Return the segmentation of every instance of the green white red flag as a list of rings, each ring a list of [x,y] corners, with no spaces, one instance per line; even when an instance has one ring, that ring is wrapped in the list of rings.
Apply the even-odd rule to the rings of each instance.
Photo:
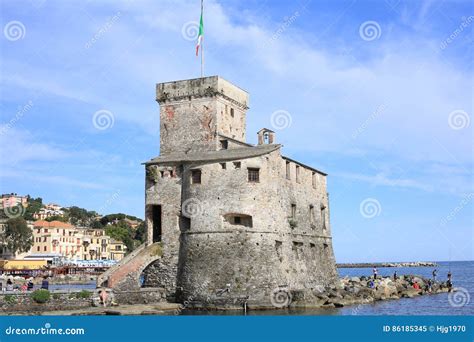
[[[200,20],[199,31],[197,40],[196,51],[196,56],[200,55],[199,54],[199,50],[201,46],[203,37],[203,9],[202,0],[201,2],[201,13]]]

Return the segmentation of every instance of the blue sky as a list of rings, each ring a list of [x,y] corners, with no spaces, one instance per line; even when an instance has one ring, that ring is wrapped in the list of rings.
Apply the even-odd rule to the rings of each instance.
[[[462,260],[473,259],[473,81],[473,41],[474,9],[470,1],[236,1],[217,1],[205,0],[205,74],[222,76],[250,92],[250,109],[247,116],[247,134],[249,142],[256,143],[256,132],[263,127],[272,127],[272,112],[286,111],[292,123],[277,131],[277,141],[283,144],[286,155],[327,172],[335,253],[338,261],[433,260]],[[139,164],[159,154],[158,106],[155,100],[155,83],[199,77],[199,61],[194,54],[194,27],[199,18],[200,1],[65,1],[35,0],[19,2],[6,0],[1,4],[0,191],[43,197],[44,201],[84,207],[102,213],[123,212],[144,217],[144,168]],[[99,130],[93,119],[97,111],[105,111],[114,120]]]

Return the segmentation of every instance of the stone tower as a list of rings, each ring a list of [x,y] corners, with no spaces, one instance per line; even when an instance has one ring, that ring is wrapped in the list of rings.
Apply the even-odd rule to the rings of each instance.
[[[157,84],[157,100],[160,105],[160,155],[164,155],[212,150],[221,149],[219,134],[226,136],[245,143],[245,127],[248,96],[246,92],[217,76]]]
[[[286,294],[288,303],[292,300],[310,301],[315,290],[333,282],[337,276],[332,246],[325,173],[281,155],[281,145],[277,144],[274,132],[265,128],[258,132],[258,146],[245,143],[246,135],[245,123],[248,106],[248,94],[219,76],[157,84],[157,100],[160,105],[160,156],[146,162],[146,219],[149,244],[159,242],[162,246],[163,258],[159,261],[163,276],[153,286],[166,287],[169,292],[176,293],[178,300],[191,302],[195,306],[240,306],[243,302],[256,306],[275,305],[275,293],[281,303],[282,293]]]

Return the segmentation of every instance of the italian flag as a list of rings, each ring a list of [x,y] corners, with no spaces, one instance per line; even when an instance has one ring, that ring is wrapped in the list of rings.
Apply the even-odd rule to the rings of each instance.
[[[201,5],[201,13],[200,20],[199,31],[197,40],[196,51],[196,56],[198,56],[199,52],[199,48],[200,48],[203,37],[203,18],[202,3]]]

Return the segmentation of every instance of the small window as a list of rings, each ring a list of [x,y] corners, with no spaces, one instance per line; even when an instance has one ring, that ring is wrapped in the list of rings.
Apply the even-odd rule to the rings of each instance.
[[[221,168],[225,170],[226,168],[226,163],[220,163],[221,167]]]
[[[291,218],[294,219],[296,218],[296,204],[291,204]]]
[[[312,205],[310,205],[309,208],[310,223],[313,225],[315,222],[314,210],[314,206]]]
[[[312,184],[313,188],[315,188],[316,190],[317,184],[316,172],[312,172]]]
[[[300,166],[296,165],[296,182],[299,183],[300,183]]]
[[[286,161],[286,179],[288,179],[289,181],[290,177],[290,162],[288,161]]]
[[[228,140],[220,140],[221,149],[228,149]]]
[[[48,250],[47,249],[47,246],[44,246],[44,251]]]
[[[278,257],[280,261],[281,263],[283,259],[283,254],[282,243],[281,241],[275,240],[275,249]]]
[[[326,207],[323,205],[321,205],[321,218],[322,228],[325,229],[326,229]]]
[[[231,213],[229,214],[225,214],[224,217],[225,222],[226,222],[232,225],[239,225],[252,228],[251,227],[253,226],[253,221],[252,216],[244,214],[235,213]]]
[[[40,246],[37,246],[37,251],[40,251]]]
[[[259,181],[259,169],[253,168],[249,168],[248,171],[248,181],[251,182],[258,183]]]
[[[234,116],[234,109],[232,108],[230,108],[230,114],[233,119]]]
[[[233,163],[234,165],[235,170],[236,169],[240,169],[241,167],[241,162],[235,162]]]
[[[192,170],[191,173],[191,178],[192,184],[201,184],[201,170]]]

